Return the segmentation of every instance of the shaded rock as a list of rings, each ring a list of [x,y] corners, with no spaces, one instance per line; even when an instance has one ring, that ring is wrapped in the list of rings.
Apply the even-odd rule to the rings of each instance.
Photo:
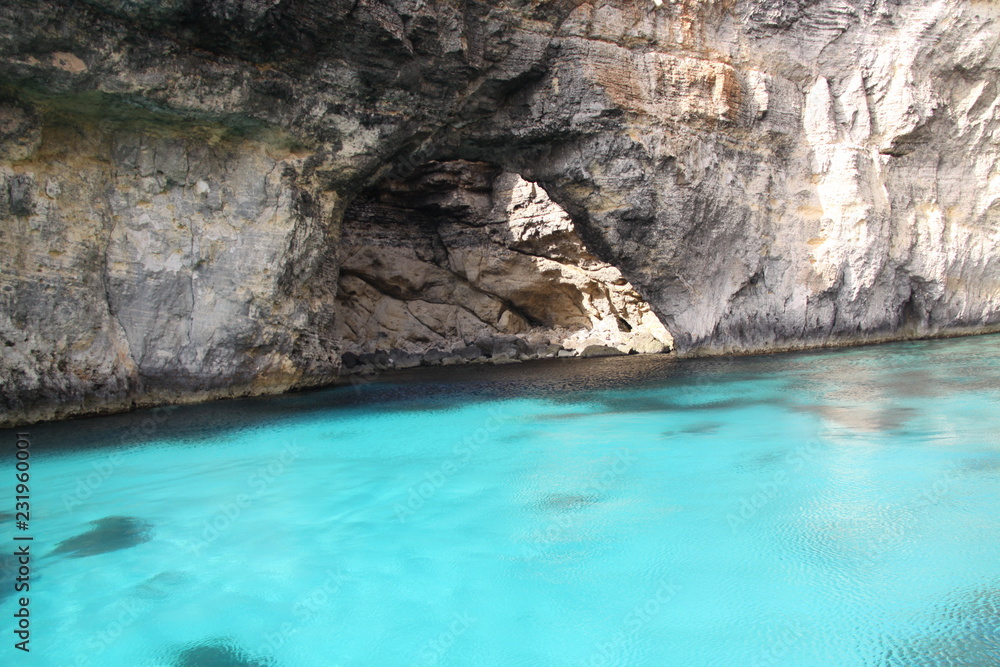
[[[556,357],[563,349],[559,344],[549,344],[547,345],[542,345],[535,348],[535,353],[538,358],[549,358]]]
[[[9,161],[18,161],[30,158],[38,149],[41,143],[41,125],[40,118],[29,105],[9,103],[0,103],[0,151]]]
[[[605,345],[588,345],[580,354],[580,356],[586,358],[594,357],[617,356],[626,354],[617,348]]]
[[[503,365],[515,363],[520,363],[520,360],[515,357],[509,355],[505,353],[500,353],[493,356],[490,361],[496,365]]]
[[[8,209],[13,216],[30,216],[34,211],[34,200],[33,193],[35,184],[32,178],[27,175],[16,175],[9,179],[7,186],[8,190],[9,202]]]
[[[383,351],[375,352],[372,358],[372,364],[376,370],[385,370],[393,366],[389,353]]]
[[[524,361],[546,354],[548,345],[595,334],[595,341],[624,344],[641,333],[669,340],[669,334],[619,271],[587,251],[569,216],[538,186],[488,163],[456,160],[419,165],[411,175],[381,182],[358,197],[345,213],[340,261],[342,268],[337,312],[338,332],[353,349],[369,351],[386,340],[401,345],[443,349],[450,341],[475,341],[452,352],[469,361],[479,358],[470,347],[486,356],[499,355]]]
[[[422,359],[422,355],[413,353],[409,353],[402,350],[395,349],[390,351],[390,355],[392,360],[392,367],[400,369],[405,369],[420,366]]]
[[[520,355],[528,351],[528,344],[520,338],[507,336],[509,337],[498,338],[494,340],[493,353],[494,356],[502,355],[512,358],[516,358]]]
[[[524,339],[528,345],[534,348],[550,344],[552,341],[549,335],[536,332],[537,333],[532,333],[524,337]]]
[[[470,361],[484,356],[483,352],[477,345],[471,345],[456,349],[453,352],[464,360]]]
[[[445,357],[448,356],[445,352],[439,349],[431,349],[422,356],[422,364],[432,366],[437,365],[441,365]]]
[[[481,350],[482,354],[487,357],[492,356],[494,348],[494,341],[493,337],[481,336],[475,339],[474,345]]]

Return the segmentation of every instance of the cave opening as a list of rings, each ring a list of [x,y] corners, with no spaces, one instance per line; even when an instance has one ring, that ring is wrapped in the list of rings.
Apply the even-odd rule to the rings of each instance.
[[[340,270],[334,325],[345,375],[394,368],[481,362],[504,363],[540,358],[669,352],[673,339],[647,303],[615,267],[589,253],[569,216],[540,186],[490,163],[461,160],[427,162],[403,177],[389,177],[359,194],[343,214],[339,262]]]

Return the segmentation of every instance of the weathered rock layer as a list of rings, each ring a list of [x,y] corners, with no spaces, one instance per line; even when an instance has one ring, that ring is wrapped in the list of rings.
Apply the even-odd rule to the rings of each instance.
[[[346,355],[345,371],[362,372],[374,367],[401,367],[483,361],[506,361],[600,353],[657,353],[670,349],[671,337],[644,301],[616,268],[593,257],[585,248],[568,215],[537,186],[486,163],[454,162],[427,164],[406,180],[389,182],[359,196],[345,213],[340,244],[340,278],[336,309],[336,334]]]
[[[339,374],[342,352],[368,353],[391,329],[365,328],[357,315],[377,301],[436,304],[413,318],[440,338],[468,343],[462,308],[494,337],[521,326],[571,330],[616,318],[547,321],[530,311],[542,283],[518,290],[493,274],[529,275],[517,267],[530,236],[499,222],[500,193],[534,184],[568,213],[589,254],[617,270],[669,330],[680,353],[745,352],[1000,328],[1000,6],[992,2],[893,0],[730,0],[547,2],[232,0],[29,0],[0,7],[0,350],[1,423],[8,424],[166,401],[281,390],[329,382]],[[469,204],[476,216],[406,204],[428,223],[408,236],[414,271],[444,271],[478,295],[428,299],[429,282],[401,292],[352,247],[377,251],[380,239],[405,230],[386,215],[400,201],[378,201],[379,183],[405,182],[418,165],[444,159],[497,164],[488,200]],[[588,293],[559,259],[542,252],[532,263],[553,278],[552,304]],[[417,352],[408,323],[389,349]],[[362,212],[381,206],[385,225],[368,225]]]

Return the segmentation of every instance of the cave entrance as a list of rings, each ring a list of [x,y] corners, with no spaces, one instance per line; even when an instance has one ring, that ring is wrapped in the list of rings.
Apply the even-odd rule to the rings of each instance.
[[[344,214],[335,325],[345,373],[490,360],[499,363],[535,358],[664,352],[672,348],[672,338],[644,300],[615,267],[589,254],[567,213],[551,200],[542,188],[490,163],[459,160],[426,163],[404,178],[389,178],[359,195]]]

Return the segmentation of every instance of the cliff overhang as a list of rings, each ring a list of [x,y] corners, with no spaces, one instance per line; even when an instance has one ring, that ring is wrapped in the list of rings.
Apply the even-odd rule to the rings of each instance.
[[[991,330],[1000,328],[1000,184],[999,9],[996,4],[947,0],[937,3],[752,0],[529,2],[238,0],[30,0],[0,9],[0,252],[0,377],[4,425],[172,401],[285,390],[335,381],[345,354],[376,354],[345,301],[360,280],[384,296],[382,279],[344,250],[388,230],[356,216],[386,183],[401,183],[430,164],[487,164],[515,184],[531,184],[564,213],[588,258],[614,268],[670,335],[679,354],[740,353]],[[446,251],[461,256],[461,244],[491,227],[465,222]],[[550,326],[503,294],[484,289],[533,327]],[[450,257],[429,263],[462,278],[462,268]],[[525,240],[496,237],[501,255]],[[390,349],[419,353],[403,335]],[[471,342],[458,333],[446,354]]]

